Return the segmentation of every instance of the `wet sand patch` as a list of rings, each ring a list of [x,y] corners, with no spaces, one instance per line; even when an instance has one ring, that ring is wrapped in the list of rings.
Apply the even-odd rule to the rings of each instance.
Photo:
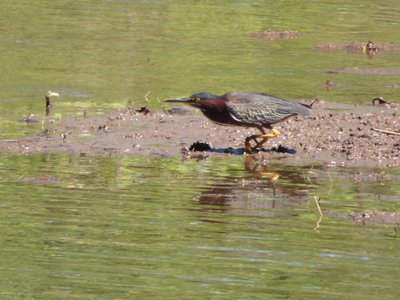
[[[194,152],[189,150],[190,146],[199,140],[219,149],[242,149],[246,137],[257,132],[258,129],[222,126],[212,123],[194,109],[184,114],[177,114],[164,112],[134,111],[126,109],[113,111],[103,116],[66,117],[56,127],[40,129],[36,135],[16,139],[0,141],[0,151],[26,153],[48,153],[52,152],[73,153],[81,155],[129,155],[151,157],[189,157],[204,153],[202,157],[234,155],[222,151],[216,152]],[[378,105],[330,105],[322,103],[315,108],[310,117],[294,117],[275,126],[282,133],[279,137],[269,140],[260,151],[267,159],[284,158],[290,163],[305,161],[311,161],[331,166],[368,166],[377,167],[400,166],[400,111],[398,106]],[[274,148],[284,147],[295,150],[295,154],[270,151]]]

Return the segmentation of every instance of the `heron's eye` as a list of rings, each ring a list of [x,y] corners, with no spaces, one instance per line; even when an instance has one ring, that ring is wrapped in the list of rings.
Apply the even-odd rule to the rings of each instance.
[[[199,102],[201,99],[198,97],[194,97],[191,99],[195,102]]]

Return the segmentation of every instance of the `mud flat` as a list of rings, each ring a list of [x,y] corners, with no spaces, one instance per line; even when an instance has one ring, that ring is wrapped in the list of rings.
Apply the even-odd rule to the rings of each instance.
[[[54,152],[71,153],[82,155],[130,155],[148,157],[195,157],[205,158],[215,156],[226,156],[231,154],[208,152],[192,152],[188,150],[193,143],[202,141],[214,149],[242,150],[245,137],[258,131],[253,128],[231,127],[217,125],[209,121],[198,111],[181,109],[164,112],[135,111],[131,109],[113,111],[103,116],[90,116],[68,117],[58,122],[52,123],[45,120],[43,128],[37,124],[38,134],[17,139],[0,141],[0,151],[5,152],[32,153],[50,153]],[[274,127],[281,131],[280,136],[267,142],[264,149],[255,155],[263,155],[267,159],[282,158],[291,163],[313,162],[330,166],[400,167],[400,109],[398,105],[335,105],[322,102],[314,107],[312,116],[304,117],[294,117]],[[282,147],[292,150],[287,153],[279,153],[270,150]]]

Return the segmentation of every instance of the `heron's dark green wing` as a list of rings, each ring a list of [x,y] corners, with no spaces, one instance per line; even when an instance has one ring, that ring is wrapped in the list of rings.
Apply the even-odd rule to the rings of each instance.
[[[305,115],[309,114],[309,109],[298,103],[279,98],[271,95],[258,93],[253,93],[235,92],[233,93],[229,93],[225,96],[230,100],[226,104],[230,115],[237,121],[254,126],[265,126],[279,122],[293,115],[302,114],[300,115]]]

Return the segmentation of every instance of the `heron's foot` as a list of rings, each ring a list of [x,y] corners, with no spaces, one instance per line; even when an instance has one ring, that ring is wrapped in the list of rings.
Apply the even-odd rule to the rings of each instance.
[[[261,135],[254,135],[247,137],[245,141],[245,147],[246,153],[250,153],[249,154],[256,150],[256,149],[261,147],[268,139],[268,138],[263,139],[262,137],[261,139]],[[253,146],[251,145],[250,141],[254,141],[255,143],[255,145]]]
[[[280,133],[278,130],[274,129],[272,129],[272,132],[267,134],[267,133],[260,134],[258,135],[253,135],[246,138],[245,143],[245,149],[247,153],[251,153],[258,148],[262,147],[262,146],[268,139],[277,137]],[[252,141],[256,142],[255,143],[254,147],[253,145],[252,147],[250,143]]]

